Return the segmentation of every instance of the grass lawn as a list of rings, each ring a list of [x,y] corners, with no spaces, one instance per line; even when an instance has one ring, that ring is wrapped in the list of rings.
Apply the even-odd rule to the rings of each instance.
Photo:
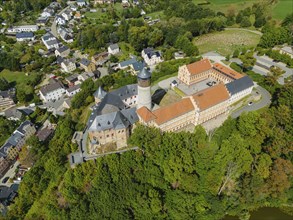
[[[1,72],[0,73],[0,77],[4,77],[6,79],[10,82],[14,82],[19,83],[24,82],[28,80],[33,76],[30,75],[26,76],[25,73],[21,72],[13,72],[9,70],[5,69]]]
[[[164,19],[165,15],[164,17],[164,11],[163,10],[155,12],[145,15],[151,17],[153,19],[160,19],[158,18],[163,19]]]
[[[217,11],[215,12],[220,11],[226,13],[228,10],[233,9],[234,9],[236,13],[238,11],[251,6],[255,3],[260,2],[257,0],[217,0],[207,0],[209,1],[201,0],[194,0],[192,1],[196,4],[198,4],[206,2],[210,2],[210,4],[204,5],[203,6],[203,7],[207,7],[211,9]]]
[[[260,36],[254,33],[242,30],[224,30],[226,31],[212,33],[200,36],[194,39],[194,43],[198,48],[200,52],[201,53],[205,53],[211,51],[216,51],[223,55],[227,55],[233,53],[235,49],[240,49],[245,48],[254,47],[258,44],[260,37]]]
[[[279,0],[277,4],[273,7],[272,12],[273,18],[277,19],[278,20],[282,20],[289,14],[293,12],[293,1],[291,0]]]
[[[160,103],[160,107],[166,106],[179,101],[183,98],[182,97],[176,93],[176,92],[172,90],[168,90],[168,91],[163,98]]]

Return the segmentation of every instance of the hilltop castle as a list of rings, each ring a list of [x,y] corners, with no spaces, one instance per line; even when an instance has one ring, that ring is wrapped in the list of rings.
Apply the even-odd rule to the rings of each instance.
[[[171,104],[167,106],[152,110],[151,89],[151,74],[145,67],[137,74],[138,84],[128,85],[108,93],[99,88],[94,94],[96,103],[87,125],[88,137],[89,137],[88,152],[91,154],[96,154],[102,151],[106,148],[116,150],[127,146],[127,139],[131,134],[137,122],[150,126],[156,127],[163,131],[170,131],[175,132],[183,129],[187,126],[192,125],[196,126],[225,113],[229,113],[229,106],[244,97],[250,94],[254,85],[251,79],[218,63],[213,66],[207,58],[197,62],[179,67],[178,76],[179,81],[189,86],[209,78],[216,80],[217,84],[189,96],[184,97],[180,101]]]

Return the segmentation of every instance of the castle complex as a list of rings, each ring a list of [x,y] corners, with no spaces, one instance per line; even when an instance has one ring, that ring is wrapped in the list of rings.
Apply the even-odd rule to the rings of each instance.
[[[197,62],[179,67],[178,76],[179,81],[189,86],[206,79],[214,79],[217,84],[189,96],[184,97],[179,101],[164,107],[153,109],[151,97],[151,74],[145,67],[137,74],[138,84],[128,85],[108,93],[99,88],[94,95],[96,103],[94,107],[87,126],[89,140],[88,151],[91,154],[96,154],[101,152],[101,150],[110,146],[114,149],[119,149],[127,146],[127,140],[136,124],[138,122],[147,126],[156,127],[163,131],[168,131],[175,132],[183,129],[190,125],[196,126],[208,121],[220,115],[228,113],[230,105],[250,94],[254,85],[252,80],[248,77],[226,67],[218,63],[212,64],[207,58]]]

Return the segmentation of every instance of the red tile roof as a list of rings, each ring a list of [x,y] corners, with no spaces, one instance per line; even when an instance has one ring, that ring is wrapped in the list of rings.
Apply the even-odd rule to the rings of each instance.
[[[201,111],[209,108],[220,103],[229,99],[229,94],[224,84],[219,84],[201,91],[193,95],[192,96]]]
[[[156,117],[155,122],[159,125],[171,120],[175,118],[185,114],[193,110],[194,110],[194,106],[190,98],[184,98],[178,102],[174,103],[164,107],[158,109],[152,112]]]
[[[213,68],[220,72],[221,72],[229,76],[234,79],[238,79],[243,77],[243,75],[223,65],[219,63],[215,63],[217,64],[214,64]]]
[[[138,116],[145,122],[146,122],[146,123],[155,119],[156,119],[156,117],[147,107],[143,106],[144,107],[139,108],[137,111]]]
[[[210,69],[212,69],[212,65],[208,59],[204,59],[199,61],[186,65],[188,70],[191,75],[198,74],[206,71]]]

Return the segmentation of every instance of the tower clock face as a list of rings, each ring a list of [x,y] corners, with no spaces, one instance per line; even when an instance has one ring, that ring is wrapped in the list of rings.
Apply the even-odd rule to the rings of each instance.
[[[138,79],[138,85],[141,87],[149,87],[150,85],[150,79]]]

